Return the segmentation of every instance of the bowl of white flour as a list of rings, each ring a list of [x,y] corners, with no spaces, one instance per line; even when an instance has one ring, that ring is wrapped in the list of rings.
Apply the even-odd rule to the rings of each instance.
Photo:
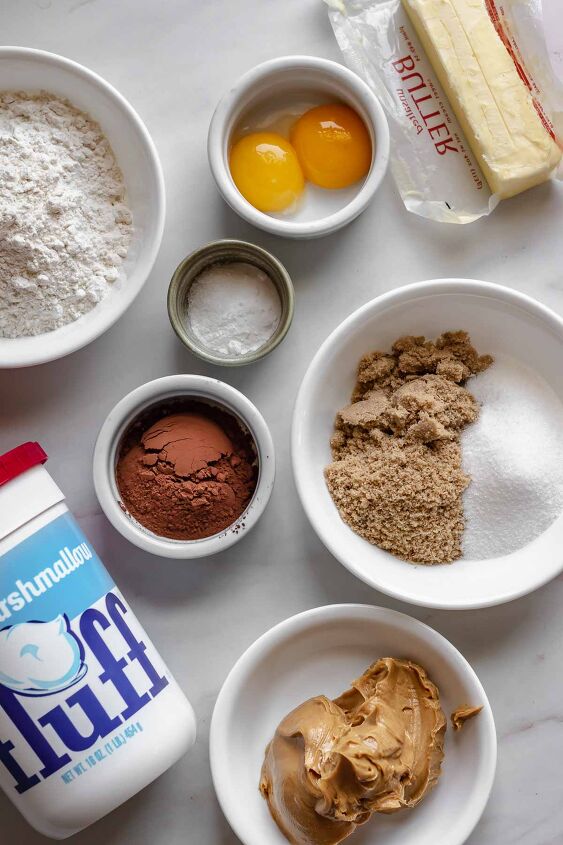
[[[143,286],[153,266],[161,242],[165,212],[164,185],[158,154],[144,124],[126,100],[110,85],[93,72],[63,57],[27,48],[0,47],[0,171],[3,187],[0,199],[0,368],[29,366],[60,358],[82,347],[101,335],[125,312]]]

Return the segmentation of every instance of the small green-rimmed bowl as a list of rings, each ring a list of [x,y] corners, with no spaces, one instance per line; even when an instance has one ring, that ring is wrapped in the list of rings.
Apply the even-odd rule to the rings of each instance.
[[[168,311],[171,324],[178,337],[196,356],[210,363],[223,366],[238,366],[252,363],[266,356],[281,343],[288,331],[293,317],[294,305],[294,291],[292,281],[285,267],[271,253],[256,245],[238,240],[224,239],[207,244],[189,255],[180,263],[172,277],[168,293]],[[244,262],[254,265],[267,274],[274,284],[279,294],[281,305],[281,314],[279,324],[270,338],[259,348],[245,355],[229,356],[218,354],[201,343],[191,329],[188,315],[189,307],[188,297],[190,287],[194,281],[204,270],[213,265],[233,262]]]

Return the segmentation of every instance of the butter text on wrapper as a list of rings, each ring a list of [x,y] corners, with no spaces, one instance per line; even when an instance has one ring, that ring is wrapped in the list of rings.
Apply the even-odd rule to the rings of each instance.
[[[430,136],[439,155],[444,157],[448,152],[459,153],[458,149],[454,144],[454,140],[447,125],[444,121],[441,112],[430,88],[425,81],[421,73],[416,70],[416,61],[411,53],[392,62],[392,66],[406,87],[406,94],[404,88],[397,89],[398,96],[406,110],[410,109],[407,99],[408,95],[424,124],[424,128],[415,116],[411,117],[407,110],[407,117],[412,120],[418,134],[426,129]]]

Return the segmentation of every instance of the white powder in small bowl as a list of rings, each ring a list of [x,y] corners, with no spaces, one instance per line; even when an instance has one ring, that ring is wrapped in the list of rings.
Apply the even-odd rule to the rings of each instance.
[[[472,479],[464,495],[464,510],[466,522],[463,543],[464,558],[482,559],[506,555],[526,545],[546,530],[563,511],[563,404],[553,389],[536,371],[507,356],[495,356],[495,364],[469,382],[468,388],[482,405],[479,419],[462,433],[463,467]]]
[[[260,349],[272,336],[279,325],[282,311],[280,296],[270,277],[258,267],[245,262],[231,262],[212,265],[201,273],[193,282],[188,292],[188,323],[196,339],[211,352],[228,357],[243,356]]]

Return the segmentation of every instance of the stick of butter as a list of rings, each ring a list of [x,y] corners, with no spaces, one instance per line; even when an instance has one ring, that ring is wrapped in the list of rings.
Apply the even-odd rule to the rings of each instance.
[[[561,150],[544,126],[534,106],[531,94],[519,74],[509,53],[495,29],[483,0],[402,0],[425,50],[492,191],[504,199],[550,179],[561,158]]]

